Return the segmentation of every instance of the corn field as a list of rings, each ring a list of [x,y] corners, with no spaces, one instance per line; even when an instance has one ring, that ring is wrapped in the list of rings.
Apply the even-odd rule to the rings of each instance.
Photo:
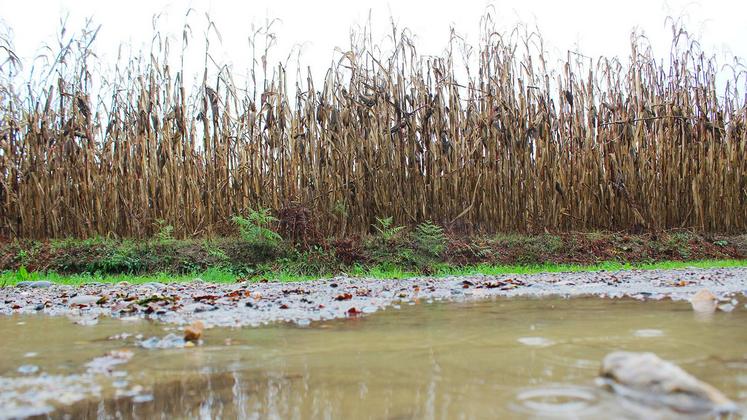
[[[173,225],[178,237],[208,236],[230,232],[232,217],[264,206],[276,212],[293,203],[308,208],[324,235],[337,236],[369,232],[377,217],[393,216],[398,225],[412,225],[427,220],[466,232],[692,229],[707,232],[744,232],[747,228],[747,113],[744,71],[738,65],[722,68],[675,24],[670,57],[655,57],[643,37],[632,36],[630,54],[625,59],[591,58],[572,51],[556,63],[548,63],[541,35],[521,28],[505,34],[495,33],[489,15],[482,19],[479,45],[469,46],[456,35],[440,56],[420,55],[408,31],[392,28],[388,50],[375,46],[365,29],[321,76],[298,67],[295,87],[289,90],[287,66],[266,62],[268,43],[258,49],[244,84],[235,82],[230,67],[214,63],[206,50],[203,80],[187,84],[184,65],[175,64],[167,42],[156,40],[151,52],[120,61],[110,76],[98,71],[93,48],[96,30],[85,30],[54,54],[35,89],[17,81],[20,63],[7,42],[0,86],[0,236],[31,238],[88,237],[103,235],[140,238],[152,235],[157,223]]]

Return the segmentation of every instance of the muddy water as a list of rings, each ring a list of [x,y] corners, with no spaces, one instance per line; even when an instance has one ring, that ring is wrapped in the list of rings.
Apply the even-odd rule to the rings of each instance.
[[[0,319],[0,417],[40,415],[100,418],[130,417],[149,418],[357,418],[392,419],[417,418],[606,418],[675,417],[675,413],[648,409],[619,399],[594,384],[602,357],[612,350],[653,351],[718,388],[744,408],[747,400],[747,312],[742,301],[732,313],[716,313],[711,318],[696,317],[686,302],[645,302],[591,298],[568,299],[508,299],[478,302],[407,305],[367,316],[312,324],[304,329],[290,324],[256,328],[207,330],[202,345],[193,348],[145,349],[137,347],[137,341],[178,331],[173,327],[142,321],[102,320],[94,326],[77,325],[65,318],[17,316]],[[132,358],[96,359],[114,350],[130,350]]]

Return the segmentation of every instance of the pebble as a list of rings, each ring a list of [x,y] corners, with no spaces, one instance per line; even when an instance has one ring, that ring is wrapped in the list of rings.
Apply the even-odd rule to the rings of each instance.
[[[185,347],[186,341],[181,337],[172,333],[168,334],[162,338],[156,337],[152,337],[137,343],[139,346],[148,349],[160,349],[177,348],[181,348]]]
[[[162,283],[154,282],[146,282],[148,283],[144,283],[139,286],[138,290],[142,290],[146,292],[150,290],[155,290],[153,289],[160,291],[166,288],[166,285]]]
[[[713,293],[706,289],[702,289],[690,298],[690,302],[694,311],[701,313],[711,313],[715,311],[717,307],[717,298]]]
[[[22,374],[33,374],[39,371],[39,367],[35,365],[28,364],[26,365],[22,365],[18,367],[17,371]]]
[[[735,309],[735,305],[731,303],[728,303],[724,304],[718,305],[717,309],[723,312],[731,312]]]
[[[205,328],[205,325],[203,321],[198,320],[195,321],[184,329],[184,340],[192,342],[198,341],[201,337]]]
[[[16,284],[16,287],[21,287],[21,288],[25,287],[34,288],[47,288],[52,286],[54,284],[50,281],[45,280],[41,280],[39,281],[23,281]]]
[[[199,279],[189,283],[162,284],[153,282],[142,284],[121,284],[95,287],[89,284],[77,286],[59,285],[44,289],[32,289],[28,286],[0,288],[0,315],[25,314],[76,315],[76,320],[81,314],[102,317],[112,316],[122,321],[150,319],[169,324],[188,325],[198,317],[213,326],[253,326],[276,322],[291,322],[303,326],[307,320],[314,322],[347,317],[351,302],[335,300],[338,295],[351,294],[357,313],[366,314],[389,308],[439,301],[467,302],[498,297],[532,297],[555,296],[570,297],[584,295],[649,299],[670,298],[677,301],[686,301],[701,289],[708,288],[716,296],[732,296],[747,290],[747,268],[728,268],[724,269],[630,271],[603,273],[556,273],[531,275],[487,276],[483,275],[393,280],[350,278],[339,276],[333,279],[293,283],[265,282],[239,285],[207,283]],[[522,285],[506,290],[492,285],[509,279],[521,281]],[[732,304],[741,311],[744,302],[716,302],[707,295],[703,306]],[[154,295],[162,295],[169,298],[138,304]],[[683,286],[673,286],[671,279],[683,279],[687,284]]]
[[[95,304],[101,297],[90,295],[79,295],[70,299],[68,303],[71,306],[89,306]]]
[[[198,313],[205,312],[213,310],[213,306],[201,303],[191,303],[193,304],[188,304],[183,306],[182,309],[183,312],[192,313]]]
[[[660,358],[655,353],[639,353],[618,351],[609,354],[604,358],[600,372],[600,384],[604,386],[626,398],[630,398],[646,404],[661,404],[669,406],[679,412],[690,414],[701,413],[724,414],[736,411],[736,405],[717,389],[712,386],[697,379],[675,364]]]
[[[78,325],[85,326],[93,326],[98,324],[98,317],[96,316],[83,316],[73,320],[74,323]]]

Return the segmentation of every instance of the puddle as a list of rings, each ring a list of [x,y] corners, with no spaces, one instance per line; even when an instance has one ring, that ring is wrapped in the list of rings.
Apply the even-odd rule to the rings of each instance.
[[[63,317],[25,316],[0,317],[0,396],[0,418],[47,415],[98,418],[126,417],[233,418],[515,418],[540,417],[579,418],[674,418],[677,413],[653,412],[621,400],[594,384],[603,357],[613,350],[652,351],[713,385],[744,408],[747,396],[747,309],[717,314],[707,320],[694,316],[688,302],[616,300],[592,298],[570,299],[499,299],[491,301],[405,305],[367,316],[323,322],[278,325],[255,328],[216,328],[205,330],[202,344],[195,347],[159,345],[181,335],[177,327],[146,321],[125,322],[104,318],[94,325],[79,325]]]

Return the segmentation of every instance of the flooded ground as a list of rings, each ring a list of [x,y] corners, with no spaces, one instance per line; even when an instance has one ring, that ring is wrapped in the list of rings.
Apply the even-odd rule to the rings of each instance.
[[[206,331],[201,345],[190,348],[144,349],[137,344],[178,331],[176,326],[140,319],[126,321],[102,317],[95,325],[77,325],[65,316],[17,315],[0,317],[0,417],[30,416],[109,418],[361,418],[384,419],[434,418],[656,418],[677,417],[677,413],[651,410],[619,398],[594,383],[603,357],[613,350],[652,351],[716,387],[742,407],[747,404],[747,317],[744,296],[733,311],[697,316],[686,301],[638,301],[633,299],[500,297],[486,300],[445,303],[408,302],[370,315],[315,322],[303,327],[291,322],[252,328],[213,328]]]

